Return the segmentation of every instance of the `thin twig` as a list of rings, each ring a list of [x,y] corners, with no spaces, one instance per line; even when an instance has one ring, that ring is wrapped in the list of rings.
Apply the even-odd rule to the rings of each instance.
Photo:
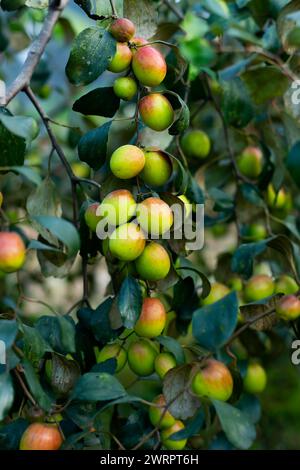
[[[176,6],[171,3],[171,1],[167,0],[163,0],[163,2],[178,18],[178,19],[182,20],[184,19],[184,15],[183,14]]]
[[[37,406],[37,404],[35,400],[27,388],[27,387],[20,374],[17,369],[14,369],[14,372],[25,394],[34,406]]]

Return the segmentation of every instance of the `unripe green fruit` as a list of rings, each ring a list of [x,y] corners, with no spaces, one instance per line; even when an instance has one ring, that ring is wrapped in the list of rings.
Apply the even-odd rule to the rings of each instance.
[[[165,429],[161,432],[161,440],[164,447],[169,450],[181,450],[185,448],[187,441],[187,439],[178,440],[174,440],[170,439],[170,436],[185,428],[184,424],[179,420],[176,420],[174,424],[169,428]]]
[[[171,353],[165,352],[159,353],[155,360],[155,370],[158,375],[162,380],[169,370],[173,369],[177,365],[175,357]]]
[[[130,65],[132,58],[132,53],[130,49],[127,45],[128,44],[118,42],[116,46],[116,52],[114,56],[111,60],[108,67],[108,70],[115,73],[119,73],[125,71]]]
[[[84,215],[85,221],[87,225],[90,229],[91,231],[96,232],[97,226],[100,221],[101,221],[102,217],[99,213],[98,209],[101,205],[97,202],[89,205],[86,210]],[[97,215],[97,211],[98,213],[100,215]]]
[[[133,78],[129,77],[120,77],[115,80],[113,87],[114,93],[120,98],[126,101],[129,101],[133,99],[133,98],[136,94],[138,89],[136,81]]]
[[[10,273],[15,272],[21,269],[24,264],[26,256],[26,248],[22,239],[16,232],[0,232],[0,270],[6,273]]]
[[[119,189],[121,190],[116,190],[108,194],[103,200],[100,206],[99,212],[101,217],[106,219],[107,223],[111,226],[116,226],[124,224],[130,220],[135,214],[137,205],[133,196],[131,192],[124,189]]]
[[[258,178],[262,171],[264,163],[264,159],[262,151],[257,147],[253,147],[249,146],[238,156],[237,161],[237,165],[240,173],[249,178],[255,179]]]
[[[141,376],[146,376],[151,375],[154,371],[154,367],[155,359],[158,353],[153,343],[146,339],[140,339],[133,342],[129,345],[128,352],[128,362],[131,369],[136,375]]]
[[[244,388],[246,392],[253,394],[261,393],[265,389],[267,382],[267,376],[265,370],[260,364],[256,364],[252,363],[254,364],[249,364],[244,381]]]
[[[43,99],[47,99],[50,95],[52,91],[52,87],[48,84],[45,84],[38,88],[38,90],[36,92],[39,97]]]
[[[175,422],[175,419],[168,410],[164,414],[164,410],[166,406],[166,402],[164,397],[162,394],[158,396],[153,400],[153,404],[160,405],[160,407],[154,406],[150,406],[149,409],[149,415],[150,421],[154,427],[158,427],[162,429],[171,427]]]
[[[202,370],[195,375],[192,382],[192,389],[194,393],[201,397],[205,396],[214,399],[223,401],[227,401],[232,394],[233,388],[233,381],[232,376],[228,368],[223,363],[210,358],[206,363]]]
[[[145,247],[145,237],[143,232],[140,227],[133,223],[129,223],[120,226],[114,230],[109,239],[109,249],[112,255],[119,259],[123,261],[132,261],[139,257],[142,253]]]
[[[209,155],[211,147],[210,139],[206,133],[200,130],[191,130],[184,135],[181,140],[181,146],[184,153],[188,158],[204,159]]]
[[[124,179],[128,179],[132,178],[136,176],[143,170],[145,163],[145,156],[143,151],[139,147],[132,145],[127,144],[120,147],[114,151],[111,157],[110,163],[110,167],[112,172],[117,178]]]
[[[82,162],[75,162],[71,165],[73,173],[79,178],[88,178],[90,175],[90,169],[88,165],[86,163]]]
[[[268,206],[272,209],[276,209],[280,210],[284,209],[287,201],[287,194],[284,188],[282,188],[277,192],[276,193],[274,187],[270,184],[267,189],[267,202]]]
[[[206,298],[202,300],[202,305],[207,306],[205,305],[210,305],[220,300],[228,294],[230,293],[230,289],[225,285],[221,283],[216,282],[211,285],[211,290],[209,294]]]
[[[167,317],[166,312],[164,306],[160,300],[156,298],[148,298],[150,297],[144,299],[142,309],[140,316],[135,325],[134,329],[137,334],[141,336],[149,338],[153,338],[161,334],[165,326]]]
[[[110,32],[115,39],[120,42],[126,42],[128,41],[134,36],[135,32],[135,27],[132,21],[126,18],[117,18],[111,25],[109,29]]]
[[[117,362],[117,364],[116,372],[119,372],[124,366],[127,360],[127,355],[126,350],[119,344],[116,343],[112,344],[108,344],[106,345],[99,351],[96,350],[96,359],[97,363],[105,362],[107,360],[115,358]]]
[[[282,275],[276,280],[275,285],[275,293],[281,293],[286,295],[295,294],[299,289],[299,287],[297,283],[291,276],[286,275]]]
[[[150,242],[145,248],[143,252],[139,258],[135,262],[137,271],[141,278],[145,280],[152,281],[158,281],[165,278],[168,274],[170,269],[171,264],[169,255],[163,246],[155,242]]]
[[[144,150],[145,158],[145,165],[140,175],[144,182],[149,185],[158,187],[166,184],[170,177],[172,173],[172,165],[169,157],[163,152],[156,148],[150,148]]]
[[[292,321],[296,319],[300,316],[300,301],[296,296],[292,295],[286,295],[280,299],[276,307],[276,312],[278,316],[282,319],[286,321]]]
[[[187,197],[183,194],[181,195],[178,196],[178,197],[184,204],[185,218],[189,217],[193,209],[193,206]]]
[[[139,111],[142,119],[145,125],[151,129],[157,131],[162,131],[168,128],[172,123],[174,119],[174,112],[170,102],[165,96],[159,93],[154,93],[143,97],[139,102]]]
[[[22,436],[20,443],[20,450],[58,450],[61,446],[63,442],[62,436],[56,424],[38,423],[33,423],[26,429]]]
[[[245,236],[247,240],[253,242],[262,240],[266,238],[267,236],[267,232],[266,228],[263,224],[259,223],[253,223],[248,226],[245,232]]]
[[[265,298],[273,295],[275,289],[275,285],[271,277],[266,275],[256,275],[251,278],[247,283],[245,287],[244,294],[245,300],[248,302],[253,302],[261,300]]]
[[[167,71],[167,67],[166,62],[162,54],[157,50],[153,47],[149,46],[145,46],[138,49],[133,56],[132,65],[133,71],[138,80],[145,86],[154,87],[159,85],[164,79],[166,75]]]
[[[143,230],[148,234],[152,236],[161,235],[168,231],[171,227],[173,223],[173,214],[171,208],[162,199],[151,197],[146,199],[141,203],[137,207],[137,219]]]
[[[228,285],[231,290],[238,291],[236,292],[242,291],[243,287],[243,283],[241,279],[237,276],[233,276],[235,277],[231,277],[228,282]]]

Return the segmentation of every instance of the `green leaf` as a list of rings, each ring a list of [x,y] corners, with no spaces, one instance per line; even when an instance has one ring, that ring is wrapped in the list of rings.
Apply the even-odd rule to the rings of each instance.
[[[300,141],[298,141],[290,150],[288,156],[286,160],[286,166],[289,171],[291,176],[299,188],[300,188],[300,167],[299,163],[300,147]]]
[[[24,177],[28,180],[36,185],[40,185],[42,181],[40,175],[34,170],[30,167],[26,166],[13,166],[11,167],[4,167],[3,170],[11,171],[15,173],[19,174]]]
[[[24,351],[25,357],[34,365],[39,365],[39,362],[47,351],[51,353],[52,349],[47,343],[41,335],[38,330],[32,327],[28,326],[24,324],[22,327],[23,331]]]
[[[39,381],[39,379],[33,367],[29,361],[23,359],[22,365],[28,386],[33,396],[41,408],[46,411],[49,412],[52,406],[51,400],[42,387]]]
[[[117,111],[119,107],[120,103],[120,99],[116,95],[112,87],[105,87],[101,88],[98,88],[91,91],[77,100],[73,105],[72,109],[85,115],[94,115],[106,117],[113,117]]]
[[[136,36],[143,37],[147,39],[154,35],[156,31],[158,20],[158,11],[156,6],[154,2],[150,0],[124,0],[124,17],[129,19],[135,24],[136,28]]]
[[[100,401],[113,400],[118,398],[125,397],[127,394],[125,389],[115,377],[109,374],[105,373],[86,373],[79,379],[72,394],[72,398],[84,401]]]
[[[76,361],[67,359],[66,357],[54,353],[50,363],[46,364],[46,373],[47,371],[47,365],[50,364],[49,371],[49,376],[47,376],[50,385],[52,390],[57,397],[67,397],[73,388],[76,382],[80,376],[80,370],[79,366]]]
[[[13,421],[8,424],[0,426],[0,448],[6,450],[19,450],[19,446],[20,440],[25,430],[28,426],[28,422],[25,419],[19,418]]]
[[[289,79],[284,75],[280,69],[274,66],[256,66],[245,72],[240,76],[245,83],[254,102],[259,105],[277,97],[282,97],[289,85]]]
[[[112,310],[113,306],[113,298],[109,297],[103,302],[94,310],[90,308],[82,308],[78,311],[77,315],[79,320],[84,327],[92,332],[96,340],[104,344],[116,338],[119,333],[119,329],[112,329],[110,314]]]
[[[0,146],[1,150],[0,157],[0,167],[6,167],[23,165],[24,161],[26,147],[26,143],[25,139],[16,135],[8,130],[1,120],[0,125]],[[6,109],[0,108],[0,116],[11,116]]]
[[[209,350],[215,350],[223,346],[234,331],[237,324],[238,314],[238,300],[236,292],[231,292],[230,294],[218,301],[210,305],[205,306],[195,311],[193,315],[192,324],[192,329],[193,335],[201,346]]]
[[[32,219],[50,232],[50,234],[58,238],[67,248],[67,253],[69,258],[75,256],[79,250],[80,244],[79,234],[74,225],[64,219],[52,216],[36,216]]]
[[[204,36],[209,30],[208,24],[207,23],[204,19],[200,18],[190,11],[188,11],[185,16],[180,26],[184,31],[186,34],[186,39],[189,40]]]
[[[73,43],[69,59],[66,68],[66,73],[70,82],[75,85],[86,85],[97,79],[107,68],[111,58],[114,56],[116,48],[116,42],[109,32],[99,28],[87,28],[78,35]]]
[[[50,345],[53,350],[59,353],[64,354],[71,353],[75,352],[75,325],[73,320],[69,317],[62,317],[64,316],[57,317],[44,315],[38,320],[36,324],[36,328],[45,341]]]
[[[248,394],[243,394],[242,396],[236,405],[237,408],[241,410],[244,414],[248,416],[249,421],[255,424],[260,420],[261,416],[261,405],[259,400],[256,396]]]
[[[169,404],[169,411],[175,418],[185,420],[192,417],[200,406],[200,401],[191,394],[187,385],[189,382],[191,370],[191,365],[183,365],[170,370],[164,378],[163,385],[163,393],[167,404]]]
[[[9,374],[0,374],[0,422],[5,418],[11,407],[13,403],[14,397],[14,390],[11,378]]]
[[[248,415],[240,410],[226,403],[216,400],[211,400],[215,408],[221,424],[222,428],[226,435],[228,439],[233,445],[239,449],[249,449],[253,443],[256,437],[256,432],[255,427],[249,419]]]
[[[253,118],[255,114],[253,105],[247,89],[246,87],[240,78],[234,78],[227,81],[222,81],[221,85],[223,90],[221,105],[225,121],[229,125],[239,128],[245,127]]]
[[[202,428],[205,421],[205,415],[203,409],[200,409],[192,419],[186,423],[185,422],[185,427],[181,430],[175,433],[170,436],[170,439],[176,441],[184,439],[187,439],[199,433],[199,431]]]
[[[203,0],[202,3],[203,7],[213,14],[221,17],[227,19],[230,17],[230,13],[229,9],[227,5],[224,1],[216,0]]]
[[[297,52],[299,45],[299,39],[300,17],[300,0],[293,0],[288,3],[281,11],[278,17],[277,22],[277,27],[279,35],[285,51],[290,54]]]
[[[19,116],[13,116],[6,114],[0,113],[0,121],[5,127],[9,131],[13,134],[19,137],[24,139],[28,144],[37,137],[39,133],[39,129],[37,124],[35,120],[31,117]]]
[[[190,117],[190,113],[189,109],[187,105],[178,94],[167,90],[164,94],[166,94],[168,98],[172,105],[173,109],[175,109],[175,118],[173,123],[168,130],[169,135],[177,135],[185,131],[189,127]]]
[[[138,281],[134,278],[128,275],[123,282],[118,295],[118,306],[123,323],[126,328],[133,328],[140,315],[143,301],[141,287]]]
[[[85,134],[80,140],[78,144],[78,154],[81,161],[86,162],[89,166],[95,170],[99,170],[105,162],[106,158],[108,137],[110,129],[112,122],[107,122],[99,128],[92,130]]]
[[[107,1],[103,2],[87,0],[75,0],[75,3],[81,7],[85,12],[93,17],[93,15],[104,16],[110,16],[112,13],[112,9],[110,4],[111,3]],[[123,0],[114,0],[115,7],[119,17],[123,17]],[[95,19],[99,19],[96,16]]]
[[[9,320],[1,319],[0,322],[0,341],[4,341],[6,349],[9,349],[13,344],[16,338],[18,331],[18,326],[16,321],[14,320]]]
[[[158,336],[156,339],[163,347],[173,354],[175,358],[178,365],[180,365],[184,364],[185,360],[185,356],[182,347],[179,342],[175,339],[169,336]]]

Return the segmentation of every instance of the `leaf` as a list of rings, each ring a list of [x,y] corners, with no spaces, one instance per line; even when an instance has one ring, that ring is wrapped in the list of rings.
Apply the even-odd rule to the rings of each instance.
[[[300,0],[293,0],[288,3],[281,11],[278,17],[277,22],[277,29],[284,49],[287,53],[292,54],[297,52],[299,44],[295,44],[295,40],[293,39],[295,32],[299,32],[300,24],[300,12],[299,14],[300,6]]]
[[[253,243],[249,243],[240,245],[238,249],[235,252],[232,258],[231,264],[231,268],[233,272],[237,273],[247,279],[252,275],[254,259],[265,251],[266,247],[266,241],[264,240],[259,242]]]
[[[5,418],[13,403],[14,397],[14,390],[11,378],[9,374],[4,373],[0,375],[0,422]]]
[[[55,351],[62,354],[72,353],[76,351],[75,344],[75,328],[74,321],[69,317],[57,317],[44,315],[38,320],[36,324],[36,328],[43,338],[51,347]]]
[[[101,88],[98,88],[91,91],[77,100],[73,105],[72,109],[85,115],[94,115],[106,117],[113,117],[117,111],[119,107],[120,103],[120,98],[117,97],[112,87],[105,87]]]
[[[167,404],[170,404],[168,409],[175,418],[185,420],[193,416],[199,407],[200,404],[198,399],[190,394],[188,384],[190,379],[191,367],[190,365],[185,365],[170,370],[164,378],[163,385],[163,392]]]
[[[129,19],[135,24],[136,28],[136,36],[140,36],[147,39],[154,35],[156,31],[158,20],[158,11],[154,3],[150,0],[124,0],[124,17]]]
[[[167,91],[163,93],[168,96],[168,98],[172,106],[175,111],[175,118],[173,123],[169,129],[168,128],[168,133],[173,136],[181,133],[185,131],[189,127],[190,117],[190,113],[189,109],[187,105],[178,94],[171,91]]]
[[[39,362],[46,352],[51,352],[52,350],[51,348],[44,339],[41,335],[38,330],[32,327],[28,326],[24,324],[22,327],[23,330],[24,352],[25,357],[34,365],[39,365]]]
[[[27,166],[14,166],[12,167],[4,167],[3,170],[11,171],[15,173],[19,174],[24,177],[31,182],[37,185],[41,184],[42,181],[40,175],[35,171],[31,168]]]
[[[139,283],[136,279],[131,276],[127,276],[123,282],[118,295],[118,306],[123,323],[126,328],[133,328],[135,324],[138,319],[141,312],[143,301],[141,287]]]
[[[177,340],[169,336],[158,336],[156,339],[162,346],[173,354],[175,358],[178,365],[182,365],[185,361],[185,357],[184,352],[181,345],[180,344]]]
[[[233,445],[239,449],[249,449],[253,443],[256,437],[256,432],[255,427],[249,419],[248,415],[236,408],[226,403],[216,400],[211,400],[214,406],[221,423],[222,428],[225,433],[227,438]]]
[[[70,82],[75,85],[86,85],[97,79],[107,68],[111,58],[114,56],[116,48],[116,42],[109,32],[99,28],[87,28],[78,35],[73,43],[69,59],[66,68],[66,73]]]
[[[75,256],[79,250],[80,245],[80,241],[78,232],[73,224],[64,219],[52,216],[36,216],[32,219],[39,224],[49,232],[60,240],[67,248],[67,254],[69,258]]]
[[[18,331],[18,326],[16,321],[14,320],[9,320],[1,319],[0,322],[0,340],[4,342],[5,344],[6,349],[9,349],[13,344],[16,338]]]
[[[210,305],[205,306],[195,311],[193,315],[192,324],[192,329],[193,335],[201,346],[209,350],[213,351],[223,346],[234,331],[237,324],[238,314],[238,300],[236,292],[231,292],[230,294],[218,301]]]
[[[56,396],[61,397],[67,397],[73,388],[76,382],[80,376],[80,370],[79,366],[75,360],[69,360],[64,356],[53,353],[52,355],[50,371],[50,375],[48,378],[52,390]]]
[[[28,143],[35,139],[39,133],[39,129],[37,123],[33,118],[24,116],[13,116],[6,114],[0,113],[0,121],[5,128],[13,134],[23,139]]]
[[[108,137],[111,125],[111,122],[107,122],[99,128],[92,130],[85,134],[80,140],[78,144],[78,153],[80,161],[86,162],[89,166],[95,170],[99,170],[106,160],[107,148]]]
[[[19,450],[19,446],[20,440],[25,430],[28,426],[28,422],[24,419],[18,418],[6,425],[0,426],[0,448],[6,450]]]
[[[261,416],[261,405],[259,400],[256,396],[248,394],[243,394],[242,396],[236,405],[236,407],[240,409],[242,412],[248,416],[249,421],[255,424],[260,420]]]
[[[0,167],[6,167],[23,165],[24,161],[26,147],[26,143],[25,139],[16,135],[8,130],[4,124],[0,121],[0,146],[1,150],[0,157]],[[0,107],[0,116],[11,116],[5,109]]]
[[[286,166],[289,171],[291,176],[299,188],[300,188],[300,167],[299,163],[300,147],[300,141],[297,142],[297,143],[293,145],[288,154],[287,158],[285,162]]]
[[[177,164],[179,171],[178,175],[176,179],[177,194],[178,195],[184,194],[186,190],[188,182],[188,174],[180,160],[176,157],[168,152],[164,150],[164,153],[169,156],[169,157],[172,161],[172,165],[173,163],[173,159],[176,165]],[[174,166],[173,164],[173,168],[174,170]]]
[[[26,360],[22,360],[22,365],[28,386],[33,396],[41,408],[46,411],[49,412],[52,406],[52,403],[49,397],[44,390],[41,385],[38,377],[33,367],[30,362]]]
[[[187,322],[191,320],[194,312],[197,308],[199,303],[199,300],[192,277],[185,277],[184,279],[180,279],[174,287],[173,296],[172,308],[176,311],[178,318],[182,321]]]
[[[187,439],[199,433],[199,430],[202,428],[205,421],[205,415],[203,409],[200,409],[192,419],[186,423],[185,422],[185,427],[181,430],[175,433],[170,436],[170,439],[176,441],[180,440]]]
[[[104,344],[115,339],[119,333],[119,329],[112,328],[111,320],[110,316],[113,306],[113,298],[109,297],[103,302],[94,310],[90,308],[82,308],[78,311],[77,315],[80,322],[83,326],[92,332],[96,340]]]
[[[257,331],[263,331],[272,329],[278,322],[278,318],[275,311],[276,304],[281,297],[281,293],[256,303],[247,304],[240,307],[240,311],[243,317],[247,321],[252,320],[256,317],[268,311],[274,309],[271,313],[251,324],[251,328]]]
[[[105,373],[86,373],[79,379],[72,394],[72,399],[76,399],[84,401],[100,401],[113,400],[118,398],[125,397],[127,394],[125,389],[115,377],[109,374]]]
[[[257,104],[263,104],[268,101],[277,97],[282,97],[289,85],[289,79],[283,74],[281,70],[274,66],[257,66],[245,72],[240,76],[246,85],[253,100]]]
[[[240,78],[232,78],[227,81],[222,81],[221,85],[223,90],[221,104],[221,106],[226,123],[234,127],[241,128],[245,127],[253,118],[255,114],[254,108],[249,94],[245,85]]]
[[[92,16],[94,15],[103,16],[109,16],[112,14],[112,10],[110,2],[106,1],[88,0],[75,0],[75,3],[81,7],[85,12]],[[119,17],[123,17],[123,0],[114,0],[115,7],[117,11]],[[99,18],[94,18],[97,19]]]

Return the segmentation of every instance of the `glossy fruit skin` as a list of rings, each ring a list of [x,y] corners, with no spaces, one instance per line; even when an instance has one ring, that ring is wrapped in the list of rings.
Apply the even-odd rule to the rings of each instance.
[[[134,327],[135,332],[140,336],[148,338],[153,338],[161,334],[166,324],[167,314],[164,306],[160,300],[156,298],[148,297],[144,299],[140,316]]]
[[[162,54],[158,50],[153,47],[147,46],[138,48],[138,49],[133,56],[132,65],[133,71],[136,77],[142,85],[152,87],[158,86],[164,79],[166,75],[167,71],[167,67],[166,62]]]
[[[221,283],[216,282],[211,285],[211,290],[209,294],[206,298],[202,300],[202,305],[207,306],[205,305],[210,305],[220,300],[224,297],[230,293],[230,289],[225,285]]]
[[[184,214],[185,218],[188,218],[190,215],[193,209],[193,206],[187,197],[183,194],[181,195],[178,196],[178,197],[184,204]]]
[[[134,37],[131,41],[131,43],[138,46],[147,44],[148,42],[147,40],[141,37]],[[135,50],[134,54],[136,52]]]
[[[151,129],[157,131],[162,131],[168,128],[172,123],[174,119],[174,111],[168,99],[163,95],[159,93],[154,93],[143,97],[139,102],[139,109],[140,115],[145,125]]]
[[[150,421],[154,427],[158,426],[161,429],[168,428],[175,424],[175,419],[171,414],[169,411],[166,411],[163,417],[162,417],[164,410],[163,406],[164,408],[166,405],[166,401],[163,395],[161,394],[156,397],[153,401],[154,404],[162,406],[161,407],[161,408],[153,406],[149,406],[149,415]]]
[[[259,223],[253,223],[248,226],[245,233],[245,238],[249,241],[253,242],[254,241],[259,241],[265,239],[267,236],[267,232],[266,228],[263,224]]]
[[[132,145],[127,144],[120,147],[114,151],[111,157],[110,163],[110,167],[112,172],[117,178],[124,179],[130,179],[136,176],[143,170],[145,163],[145,156],[143,151],[139,147]]]
[[[158,355],[155,360],[155,370],[158,375],[162,380],[169,370],[173,369],[177,365],[175,357],[171,353],[167,352],[163,352],[159,354]]]
[[[264,159],[262,151],[257,147],[249,146],[238,156],[237,161],[237,165],[240,173],[249,178],[254,179],[258,178],[262,171],[264,163]]]
[[[131,369],[136,375],[141,376],[147,376],[151,375],[154,371],[154,367],[155,359],[158,353],[154,345],[148,340],[142,338],[133,342],[129,345],[128,352],[128,362]]]
[[[163,152],[158,149],[155,148],[151,149],[144,149],[145,159],[145,165],[140,175],[143,180],[146,184],[151,186],[158,187],[163,185],[167,183],[171,176],[172,172],[172,165],[169,157]]]
[[[275,191],[274,187],[270,184],[267,189],[267,203],[269,208],[274,212],[277,217],[282,218],[286,216],[291,210],[293,206],[293,202],[292,200],[291,193],[282,188],[277,192]]]
[[[87,208],[84,215],[85,221],[87,225],[90,229],[92,232],[96,232],[97,226],[100,221],[101,221],[102,217],[99,213],[98,210],[100,206],[101,205],[97,202],[90,204]],[[98,213],[100,215],[97,215],[97,211]]]
[[[116,343],[112,344],[108,344],[103,347],[100,351],[96,351],[96,357],[97,363],[105,362],[105,361],[110,359],[115,358],[117,362],[117,365],[116,372],[119,372],[124,366],[127,360],[127,354],[126,350],[119,344]]]
[[[286,321],[291,321],[297,319],[300,315],[300,301],[296,296],[292,295],[286,295],[280,299],[276,307],[276,312],[278,316],[282,319]]]
[[[176,420],[174,424],[170,427],[166,429],[164,429],[161,433],[161,437],[162,443],[165,448],[169,450],[181,450],[185,448],[187,441],[187,439],[177,440],[173,440],[169,439],[170,436],[181,430],[185,428],[184,424],[179,420]]]
[[[143,252],[139,258],[135,262],[137,271],[141,278],[145,280],[152,281],[158,281],[165,278],[168,274],[171,266],[170,258],[168,253],[163,246],[155,242],[150,242],[145,248]]]
[[[124,43],[118,42],[116,46],[116,52],[114,56],[111,60],[108,67],[108,70],[115,73],[119,73],[125,71],[130,65],[132,58],[132,53],[129,47]]]
[[[244,378],[244,388],[246,392],[253,394],[257,394],[263,392],[266,386],[267,382],[267,376],[265,371],[263,367],[259,364],[252,363],[248,366],[246,374]]]
[[[106,219],[107,223],[111,226],[116,226],[124,224],[130,220],[135,214],[137,205],[133,196],[131,192],[125,189],[121,189],[113,191],[106,196],[103,200],[100,206],[99,212],[101,217]]]
[[[15,272],[21,269],[25,262],[26,254],[26,248],[24,243],[21,237],[15,232],[0,232],[0,270],[6,273],[10,273]]]
[[[275,286],[274,282],[270,276],[265,275],[261,275],[255,275],[247,282],[244,290],[244,294],[245,300],[249,302],[253,302],[261,300],[274,294]]]
[[[20,450],[57,450],[62,446],[63,440],[62,436],[56,424],[38,423],[33,423],[26,429],[22,436],[20,444]]]
[[[112,255],[119,259],[123,261],[132,261],[138,258],[142,253],[145,247],[145,237],[143,231],[136,224],[131,222],[132,223],[124,224],[114,230],[109,239],[109,249]]]
[[[241,292],[243,288],[243,284],[242,279],[237,276],[234,276],[230,278],[228,282],[228,286],[229,286],[231,290],[239,292],[240,290]]]
[[[217,399],[223,401],[227,401],[232,394],[233,388],[233,378],[228,368],[221,362],[210,358],[206,363],[202,370],[195,375],[192,382],[192,389],[194,393],[201,397],[205,396],[213,399]]]
[[[129,101],[133,99],[136,94],[138,89],[136,81],[133,78],[129,77],[120,77],[115,80],[113,87],[114,93],[120,98],[126,101]]]
[[[171,227],[173,223],[173,213],[171,209],[168,204],[161,199],[155,197],[151,197],[146,199],[137,206],[137,218],[138,222],[147,235],[148,233],[150,239],[150,236],[161,235],[167,232]]]
[[[211,148],[211,142],[209,137],[204,131],[200,130],[191,130],[184,135],[181,140],[181,146],[184,153],[188,158],[193,159],[193,158],[198,159],[205,159],[209,155]]]
[[[130,41],[130,39],[134,36],[135,32],[135,27],[132,21],[126,18],[117,18],[111,25],[109,29],[110,32],[115,39],[120,42],[125,42]]]
[[[295,294],[299,289],[299,287],[297,283],[291,276],[285,275],[281,275],[277,280],[276,278],[275,287],[275,293],[281,293],[287,295]]]
[[[90,169],[88,165],[86,163],[82,162],[74,162],[71,166],[74,173],[78,178],[88,178],[90,175]]]

